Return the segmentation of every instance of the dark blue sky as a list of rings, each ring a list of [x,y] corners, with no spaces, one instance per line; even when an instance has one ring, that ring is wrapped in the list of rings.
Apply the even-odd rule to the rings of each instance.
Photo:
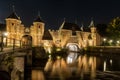
[[[120,16],[120,1],[118,0],[114,1],[106,0],[72,0],[0,0],[0,21],[3,22],[4,22],[4,19],[12,13],[12,5],[15,5],[15,10],[18,15],[21,19],[23,24],[28,27],[31,25],[32,25],[33,21],[36,17],[38,15],[38,11],[40,11],[40,14],[42,18],[45,22],[46,24],[46,28],[52,28],[56,29],[60,26],[64,19],[65,17],[67,22],[75,22],[76,19],[79,26],[82,22],[85,26],[88,26],[91,20],[92,17],[95,22],[95,24],[103,23],[107,23],[111,21],[114,17]]]

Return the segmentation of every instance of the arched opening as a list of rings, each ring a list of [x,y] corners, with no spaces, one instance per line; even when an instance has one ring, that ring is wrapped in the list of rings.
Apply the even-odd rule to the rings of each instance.
[[[78,44],[74,43],[68,43],[66,46],[66,48],[70,51],[78,52],[79,51],[79,47]]]
[[[78,53],[76,52],[79,52],[79,48],[80,49],[77,43],[68,43],[66,46],[66,47],[68,50],[68,55],[66,59],[67,63],[70,64],[74,63],[76,60],[78,56]]]
[[[22,38],[22,44],[21,42],[22,46],[26,46],[27,48],[27,46],[31,47],[32,45],[32,36],[28,35],[24,35]]]

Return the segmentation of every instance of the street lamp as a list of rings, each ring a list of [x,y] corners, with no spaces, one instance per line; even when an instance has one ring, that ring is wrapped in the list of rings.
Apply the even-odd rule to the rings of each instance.
[[[6,32],[3,33],[5,37],[6,36],[9,34]]]
[[[119,46],[120,42],[120,41],[117,41],[117,46]]]
[[[111,46],[113,41],[113,40],[110,40],[109,42]]]
[[[107,39],[105,38],[103,38],[103,44],[105,48],[105,43]]]

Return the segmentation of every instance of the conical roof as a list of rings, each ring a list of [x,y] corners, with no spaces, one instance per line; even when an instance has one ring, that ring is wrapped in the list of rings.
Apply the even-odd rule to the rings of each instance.
[[[10,18],[17,19],[19,20],[19,18],[15,12],[13,12],[6,18]]]
[[[46,30],[45,29],[44,34],[42,38],[42,40],[53,40],[53,39],[49,31],[50,30]]]
[[[94,25],[94,21],[92,19],[89,26],[89,28],[92,27],[96,27]]]
[[[44,22],[39,15],[34,21],[35,22]]]

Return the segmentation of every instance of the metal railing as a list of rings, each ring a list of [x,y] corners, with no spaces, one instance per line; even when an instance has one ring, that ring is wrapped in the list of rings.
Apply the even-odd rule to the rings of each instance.
[[[31,47],[31,43],[30,45],[29,41],[27,42],[26,43],[21,40],[18,40],[13,38],[9,38],[2,36],[0,36],[0,52],[6,51],[6,50],[10,49],[14,51],[15,49],[22,48],[27,48]]]

